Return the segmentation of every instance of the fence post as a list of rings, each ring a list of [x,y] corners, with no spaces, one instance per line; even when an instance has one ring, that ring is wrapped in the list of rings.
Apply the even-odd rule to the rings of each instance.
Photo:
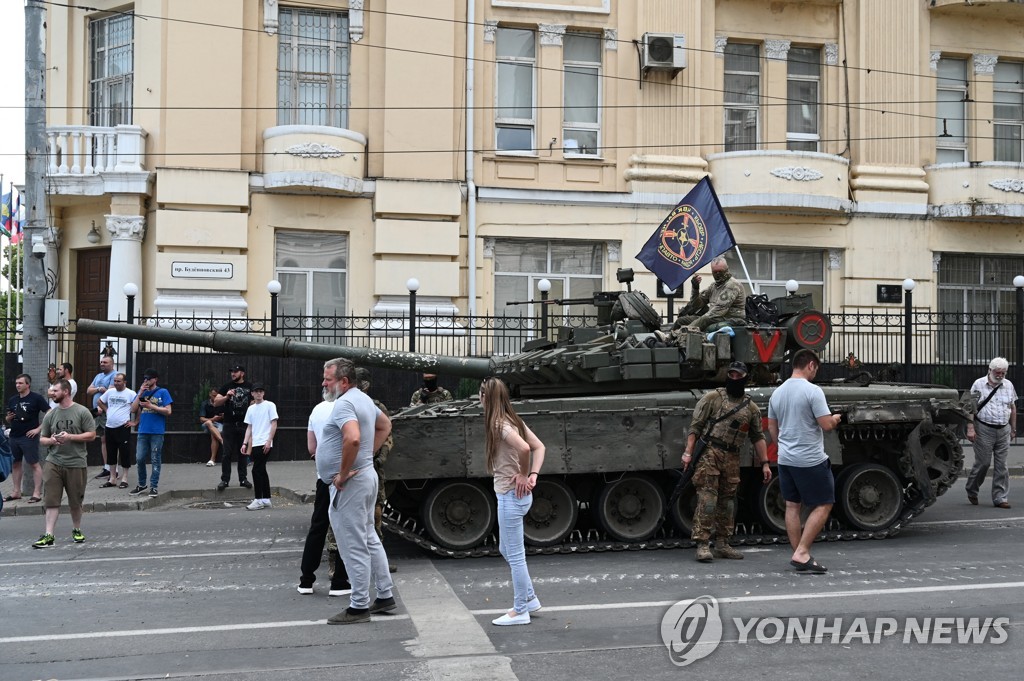
[[[271,297],[270,304],[270,334],[273,338],[277,335],[278,317],[278,296],[282,289],[281,283],[277,279],[272,279],[267,284],[267,289]]]
[[[1017,367],[1017,371],[1015,376],[1016,386],[1020,386],[1024,380],[1024,276],[1018,275],[1012,280],[1016,290],[1015,340],[1015,355]]]
[[[123,286],[123,291],[127,300],[127,322],[130,326],[134,324],[134,312],[135,298],[138,293],[138,286],[130,281]],[[127,383],[130,387],[135,386],[133,370],[134,366],[133,345],[133,338],[127,338],[125,349],[125,372],[127,379]]]
[[[541,294],[541,337],[547,340],[549,330],[548,307],[548,298],[551,287],[551,282],[545,278],[538,281],[538,288]]]
[[[411,278],[406,281],[406,286],[409,292],[409,335],[408,352],[415,352],[416,336],[416,296],[420,283],[416,278]]]
[[[904,378],[909,381],[910,377],[911,365],[913,360],[912,347],[913,330],[912,307],[912,293],[917,283],[912,279],[909,278],[904,280],[902,285],[905,292],[904,331],[905,338],[904,359]]]

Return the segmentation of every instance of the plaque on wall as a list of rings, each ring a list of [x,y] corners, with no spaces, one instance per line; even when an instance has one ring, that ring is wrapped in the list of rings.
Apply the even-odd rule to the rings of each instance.
[[[902,284],[879,284],[877,287],[877,303],[882,304],[899,304],[903,302],[903,291]]]
[[[233,263],[193,262],[172,261],[171,268],[171,277],[176,278],[203,279],[229,279],[233,278]]]

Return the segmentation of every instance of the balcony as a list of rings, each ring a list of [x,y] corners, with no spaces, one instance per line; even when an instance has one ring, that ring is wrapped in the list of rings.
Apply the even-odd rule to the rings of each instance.
[[[849,198],[849,161],[845,158],[825,153],[763,150],[711,154],[707,158],[715,187],[724,208],[790,212],[794,211],[830,214],[840,214],[852,210],[852,203]]]
[[[363,180],[365,176],[367,139],[362,135],[350,130],[324,126],[286,125],[269,128],[264,131],[263,187],[268,191],[306,191],[319,194],[357,195],[363,193]]]
[[[1002,20],[1021,16],[1024,12],[1024,7],[1019,0],[986,0],[982,1],[960,0],[929,0],[928,8],[932,13],[998,19]]]
[[[933,217],[943,219],[964,219],[996,222],[1020,220],[1024,215],[1024,164],[993,162],[938,164],[925,167],[929,191],[929,214]]]
[[[51,126],[47,128],[48,154],[47,180],[50,194],[57,196],[97,196],[116,193],[150,194],[152,175],[145,167],[145,139],[147,134],[140,126],[120,125],[112,127],[86,126]]]

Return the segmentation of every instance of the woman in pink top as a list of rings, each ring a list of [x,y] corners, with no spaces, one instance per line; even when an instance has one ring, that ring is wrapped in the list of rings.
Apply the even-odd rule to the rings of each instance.
[[[530,612],[537,612],[542,606],[535,594],[526,563],[523,528],[523,519],[532,506],[532,492],[544,459],[545,447],[512,408],[507,386],[495,377],[483,380],[480,390],[480,399],[484,409],[484,420],[487,425],[485,445],[488,471],[494,475],[494,489],[497,496],[499,535],[499,550],[510,566],[514,591],[514,606],[506,613],[492,623],[500,626],[530,624]]]

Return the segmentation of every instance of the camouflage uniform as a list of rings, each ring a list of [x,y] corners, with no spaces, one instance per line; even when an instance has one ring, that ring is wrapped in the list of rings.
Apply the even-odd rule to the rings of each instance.
[[[726,326],[746,326],[745,292],[742,284],[730,275],[723,283],[714,283],[702,292],[698,290],[697,286],[693,286],[689,303],[681,312],[673,327],[674,332],[686,326],[695,326],[703,331],[713,331]],[[693,314],[683,314],[687,312],[693,312]]]
[[[423,404],[427,405],[449,401],[454,399],[450,391],[442,387],[438,386],[437,390],[430,392],[422,388],[416,390],[413,394],[410,402],[410,406],[417,406]]]
[[[692,539],[700,543],[708,542],[713,529],[719,541],[727,541],[733,532],[735,524],[735,497],[740,479],[739,462],[739,450],[745,437],[753,444],[764,439],[760,409],[751,401],[747,406],[715,425],[710,435],[710,443],[703,452],[693,476],[693,484],[697,490],[698,500],[693,522]],[[723,387],[709,392],[698,402],[692,418],[689,433],[701,436],[709,422],[721,417],[736,407],[743,398],[734,399],[727,396]]]
[[[378,495],[375,508],[374,521],[375,529],[379,537],[383,542],[382,525],[382,513],[386,500],[384,466],[394,442],[393,437],[390,433],[386,440],[374,454],[373,461],[374,468],[378,476],[379,483]],[[373,402],[384,415],[390,417],[390,413],[384,404],[374,398]]]

